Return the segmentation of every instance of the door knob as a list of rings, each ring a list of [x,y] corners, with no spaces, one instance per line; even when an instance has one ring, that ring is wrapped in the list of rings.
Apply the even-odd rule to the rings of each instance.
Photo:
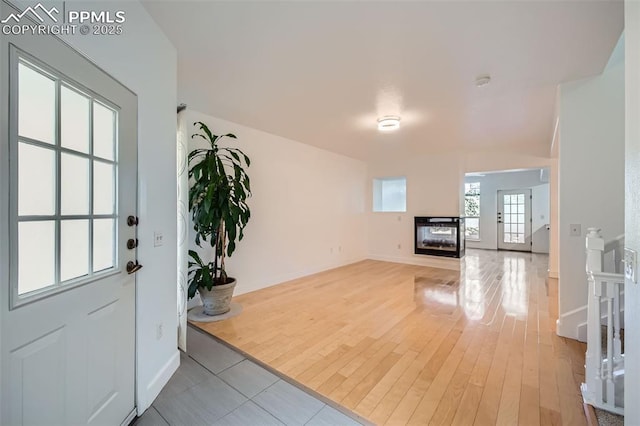
[[[133,261],[129,261],[126,266],[126,270],[128,274],[132,274],[135,273],[140,270],[143,266],[136,261],[135,264]]]
[[[138,239],[128,239],[128,240],[126,245],[129,250],[131,250],[137,247],[138,245]]]
[[[138,225],[139,221],[138,217],[137,216],[130,215],[127,219],[127,225],[131,227],[134,226]]]

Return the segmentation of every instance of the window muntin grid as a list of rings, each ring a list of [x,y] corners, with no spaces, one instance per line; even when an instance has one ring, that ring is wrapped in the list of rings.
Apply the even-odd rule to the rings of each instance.
[[[503,194],[503,227],[503,243],[521,244],[525,244],[525,194]]]
[[[12,90],[13,107],[16,111],[10,147],[15,159],[12,183],[15,236],[12,243],[15,266],[11,280],[14,306],[114,273],[118,267],[116,247],[118,214],[117,209],[117,182],[118,110],[102,98],[25,54],[18,53],[12,56],[12,71],[16,73]]]

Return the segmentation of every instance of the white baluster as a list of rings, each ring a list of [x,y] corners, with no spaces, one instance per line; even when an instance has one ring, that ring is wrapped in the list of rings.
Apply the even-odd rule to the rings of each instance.
[[[587,353],[592,350],[594,355],[587,361],[587,374],[589,374],[589,363],[590,361],[593,374],[592,392],[595,392],[594,396],[596,401],[600,403],[604,403],[603,392],[602,350],[601,339],[601,329],[600,325],[601,309],[602,283],[592,278],[593,287],[592,306],[589,307],[589,311]]]
[[[613,358],[615,366],[621,361],[622,348],[621,345],[621,317],[622,313],[620,308],[620,304],[621,290],[619,282],[615,282],[613,290],[614,304],[613,308],[614,310],[614,354]]]
[[[585,373],[586,389],[588,393],[595,401],[603,402],[602,388],[602,358],[601,337],[600,320],[601,316],[600,309],[601,284],[593,278],[592,272],[600,272],[602,269],[602,260],[604,248],[604,241],[598,228],[589,228],[586,239],[586,250],[587,258],[586,267],[588,278],[588,298],[587,341],[587,350],[585,356],[585,365],[586,369]]]
[[[613,379],[614,364],[613,353],[613,337],[614,323],[613,316],[614,318],[613,302],[614,298],[612,297],[613,289],[613,283],[610,281],[606,283],[606,289],[607,295],[606,299],[607,307],[607,352],[606,396],[606,402],[613,407],[615,404],[615,385]]]
[[[624,288],[624,276],[617,272],[617,261],[620,257],[624,239],[618,238],[612,242],[605,244],[598,228],[589,228],[585,243],[586,247],[586,267],[588,282],[588,298],[587,343],[585,381],[581,388],[585,402],[606,410],[620,414],[624,414],[624,406],[616,404],[616,391],[623,392],[622,383],[624,379],[624,356],[622,352],[621,329],[623,322],[621,307]],[[616,272],[604,272],[604,256],[605,252],[613,255]],[[606,348],[602,344],[602,323],[603,313],[606,318]],[[607,304],[604,313],[602,303]],[[618,401],[622,401],[622,395],[618,395]],[[616,390],[616,381],[619,386]]]

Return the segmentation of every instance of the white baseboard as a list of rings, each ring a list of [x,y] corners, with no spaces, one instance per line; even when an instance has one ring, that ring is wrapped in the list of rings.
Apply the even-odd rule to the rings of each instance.
[[[394,256],[370,254],[367,258],[375,260],[407,264],[421,266],[425,266],[443,269],[454,270],[458,271],[461,270],[461,264],[462,260],[457,258],[451,258],[422,255],[415,255],[410,257],[404,256]]]
[[[234,295],[238,296],[239,295],[255,291],[307,276],[356,263],[367,259],[367,257],[358,257],[354,258],[315,266],[275,276],[265,280],[264,282],[250,284],[237,287]]]
[[[583,306],[560,315],[557,321],[557,334],[563,337],[571,338],[579,341],[586,342],[587,335],[586,331],[587,311],[587,305]]]
[[[585,343],[587,340],[588,305],[583,306],[560,315],[557,321],[557,334],[561,336],[571,338]],[[606,326],[607,322],[606,300],[601,300],[601,324]],[[621,312],[623,313],[620,326],[624,329],[625,328],[624,319],[624,306],[621,306]]]
[[[461,267],[461,259],[418,255],[398,257],[382,255],[369,255],[365,257],[358,257],[341,261],[316,266],[276,276],[264,281],[260,283],[251,283],[236,287],[235,296],[240,295],[283,283],[289,281],[314,274],[356,263],[369,259],[422,266],[427,266],[436,268],[460,271]],[[199,304],[194,297],[188,306],[190,308]]]
[[[138,416],[141,416],[153,402],[178,368],[180,364],[180,352],[176,349],[175,353],[165,364],[146,387],[138,384],[137,409]]]

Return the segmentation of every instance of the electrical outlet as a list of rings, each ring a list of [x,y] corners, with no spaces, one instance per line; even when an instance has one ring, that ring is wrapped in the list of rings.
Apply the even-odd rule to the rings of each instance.
[[[402,248],[401,244],[397,244],[397,249],[401,250],[400,249]]]
[[[624,253],[624,261],[623,259],[624,266],[624,272],[625,278],[632,282],[632,283],[637,284],[637,276],[636,272],[637,268],[637,252],[631,249],[625,248]]]
[[[163,234],[160,232],[156,231],[155,233],[154,231],[154,247],[158,247],[163,245]]]
[[[163,325],[162,323],[158,323],[156,327],[156,339],[159,340],[162,338],[163,334]]]
[[[570,224],[570,236],[578,236],[578,237],[582,235],[581,232],[581,225],[579,224]]]

